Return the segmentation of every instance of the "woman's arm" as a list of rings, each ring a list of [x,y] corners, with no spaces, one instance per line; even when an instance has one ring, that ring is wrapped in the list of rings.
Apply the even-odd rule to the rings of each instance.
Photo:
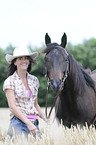
[[[15,98],[14,91],[12,90],[7,89],[6,92],[6,94],[8,102],[9,107],[11,112],[18,118],[23,122],[26,124],[27,124],[27,126],[30,132],[32,132],[32,130],[35,130],[37,132],[38,131],[35,125],[29,120],[27,118],[20,110],[15,104]]]
[[[36,108],[39,113],[40,117],[46,121],[47,121],[47,119],[44,114],[45,113],[42,113],[41,109],[38,103],[37,98],[36,99],[34,104]]]

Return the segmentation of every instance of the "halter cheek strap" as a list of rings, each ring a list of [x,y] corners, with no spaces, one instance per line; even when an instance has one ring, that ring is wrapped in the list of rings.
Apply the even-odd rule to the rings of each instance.
[[[67,62],[66,67],[65,74],[62,81],[60,89],[61,91],[63,89],[64,83],[68,75],[69,71],[69,62],[67,58],[66,64]]]

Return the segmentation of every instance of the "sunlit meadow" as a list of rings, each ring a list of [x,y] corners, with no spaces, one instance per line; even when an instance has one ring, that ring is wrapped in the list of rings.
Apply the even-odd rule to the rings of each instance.
[[[23,137],[25,136],[19,136],[13,140],[15,141],[13,142],[8,138],[7,133],[8,128],[9,124],[9,109],[0,109],[0,145],[12,145],[10,144],[17,145],[96,145],[96,132],[95,128],[90,127],[89,130],[87,126],[85,127],[80,128],[80,126],[76,127],[71,127],[71,129],[65,128],[62,124],[58,124],[56,120],[53,123],[54,115],[54,109],[51,118],[50,123],[46,123],[41,119],[39,119],[40,123],[39,126],[41,133],[41,139],[38,138],[36,139],[31,135],[28,136],[28,141]],[[41,110],[44,112],[44,109]]]

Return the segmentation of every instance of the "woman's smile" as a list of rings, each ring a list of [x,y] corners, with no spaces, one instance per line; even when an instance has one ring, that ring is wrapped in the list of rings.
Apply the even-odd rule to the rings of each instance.
[[[15,64],[19,69],[22,69],[23,66],[23,69],[26,69],[26,71],[29,65],[29,61],[27,57],[19,57],[21,58],[17,58]]]
[[[29,64],[24,63],[20,65],[25,66]]]

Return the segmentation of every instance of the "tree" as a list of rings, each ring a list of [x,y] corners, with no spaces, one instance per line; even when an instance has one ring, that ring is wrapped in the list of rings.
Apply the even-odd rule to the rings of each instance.
[[[73,55],[77,61],[81,64],[82,64],[85,69],[90,68],[92,70],[96,69],[96,39],[92,39],[88,40],[85,40],[83,44],[79,44],[74,46],[70,45],[70,42],[67,47],[68,47],[68,49]]]
[[[3,82],[6,77],[7,67],[6,69],[7,63],[5,59],[5,51],[4,50],[0,48],[0,84]]]
[[[75,58],[78,62],[78,63],[82,64],[85,69],[88,68],[90,68],[92,70],[96,69],[96,39],[92,38],[93,39],[86,40],[82,43],[84,44],[73,45],[70,43],[69,42],[66,49],[72,53]],[[32,65],[32,69],[31,74],[32,74],[38,77],[40,84],[38,96],[39,103],[41,106],[45,106],[46,94],[47,84],[47,80],[44,76],[44,58],[45,54],[39,54],[37,58],[36,59],[37,65]],[[10,45],[5,49],[0,48],[0,107],[6,107],[8,106],[5,94],[3,91],[3,85],[4,81],[7,77],[8,69],[7,71],[8,64],[5,59],[5,55],[8,53],[12,54],[15,47],[14,47],[11,45]],[[57,95],[56,94],[55,95],[49,87],[48,100],[48,106],[52,105],[54,101],[55,100],[53,96]],[[31,52],[38,51],[38,52],[44,48],[44,46],[43,46],[40,48],[34,48],[31,46],[29,46],[29,49]]]

